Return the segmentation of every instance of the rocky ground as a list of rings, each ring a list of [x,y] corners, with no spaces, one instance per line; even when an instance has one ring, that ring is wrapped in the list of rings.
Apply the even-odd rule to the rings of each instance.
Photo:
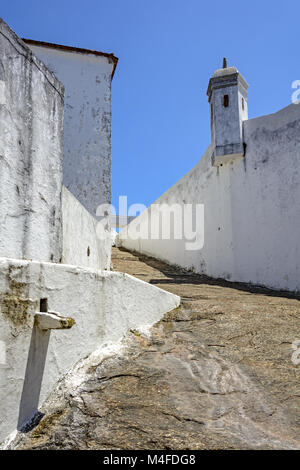
[[[181,296],[183,306],[168,314],[147,333],[131,331],[121,344],[97,353],[82,363],[60,383],[43,408],[44,418],[32,431],[19,435],[12,446],[21,449],[241,449],[300,448],[300,393],[299,378],[300,366],[292,363],[292,342],[300,338],[300,299],[288,294],[215,280],[185,272],[153,259],[114,248],[113,263],[115,270],[126,272]]]

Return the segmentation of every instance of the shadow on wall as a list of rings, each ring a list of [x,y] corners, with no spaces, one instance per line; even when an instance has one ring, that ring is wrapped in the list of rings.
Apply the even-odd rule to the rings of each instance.
[[[43,376],[46,360],[51,330],[42,330],[35,325],[34,326],[32,332],[30,346],[28,356],[23,388],[21,397],[17,429],[20,431],[26,432],[31,428],[30,424],[34,423],[37,424],[37,422],[42,416],[38,411],[39,400]]]

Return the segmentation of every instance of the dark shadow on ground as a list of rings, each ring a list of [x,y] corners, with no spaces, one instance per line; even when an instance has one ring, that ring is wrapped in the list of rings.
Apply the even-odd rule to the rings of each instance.
[[[203,274],[198,274],[185,270],[178,266],[171,265],[152,257],[144,255],[140,253],[127,250],[123,248],[119,248],[120,251],[126,252],[136,256],[138,260],[159,271],[170,279],[152,279],[148,282],[151,284],[169,285],[174,284],[192,284],[199,285],[203,284],[208,285],[212,285],[234,289],[254,294],[264,295],[274,297],[280,297],[300,300],[300,292],[293,292],[281,290],[274,290],[262,286],[239,282],[233,282],[219,278],[212,278]]]

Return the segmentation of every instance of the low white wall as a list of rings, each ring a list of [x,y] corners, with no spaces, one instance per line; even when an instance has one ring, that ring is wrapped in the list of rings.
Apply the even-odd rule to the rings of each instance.
[[[0,258],[0,341],[2,353],[0,359],[0,442],[4,440],[10,433],[30,419],[40,405],[48,395],[59,378],[64,374],[78,361],[105,343],[117,341],[131,328],[136,328],[154,324],[167,312],[178,306],[180,301],[179,297],[123,273],[94,271],[61,264],[32,262]],[[39,309],[40,298],[48,298],[48,309],[75,319],[76,323],[70,330],[55,330],[42,332],[34,323],[34,315]]]
[[[96,269],[110,269],[111,255],[111,233],[109,225],[100,232],[104,236],[101,240],[97,235],[97,226],[98,222],[64,186],[63,188],[62,197],[63,242],[63,248],[62,263],[69,264]]]
[[[176,240],[148,239],[142,235],[135,239],[130,236],[130,230],[138,227],[143,233],[151,206],[118,235],[117,243],[131,250],[135,250],[212,277],[264,285],[271,288],[300,291],[300,106],[293,104],[276,113],[244,122],[244,140],[247,146],[245,158],[216,168],[211,165],[211,151],[210,146],[197,166],[193,169],[159,199],[155,204],[204,204],[204,245],[201,249],[190,251],[186,249],[186,239]]]

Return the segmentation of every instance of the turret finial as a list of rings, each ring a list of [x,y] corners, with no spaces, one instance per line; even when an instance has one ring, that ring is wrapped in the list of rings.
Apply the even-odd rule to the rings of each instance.
[[[227,60],[224,56],[223,61],[223,69],[227,68],[228,67]]]

